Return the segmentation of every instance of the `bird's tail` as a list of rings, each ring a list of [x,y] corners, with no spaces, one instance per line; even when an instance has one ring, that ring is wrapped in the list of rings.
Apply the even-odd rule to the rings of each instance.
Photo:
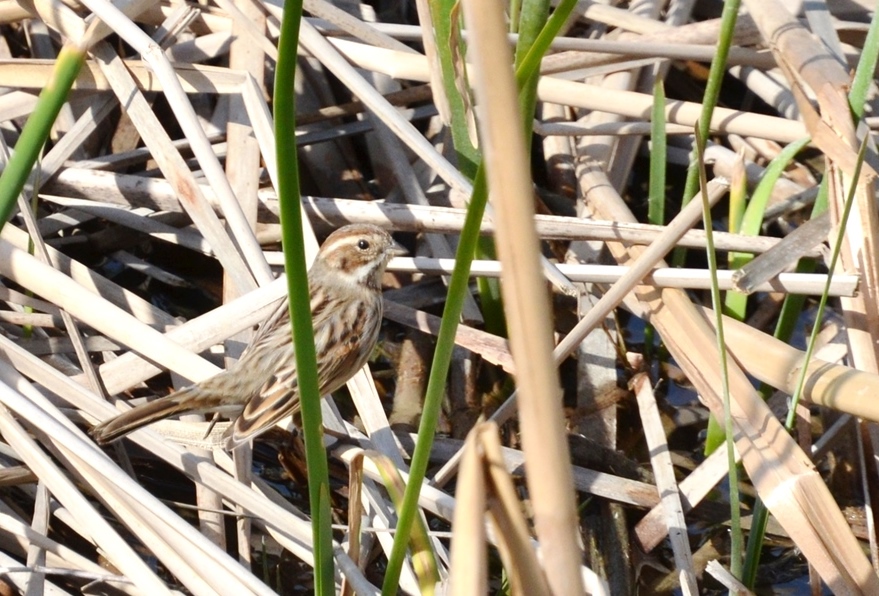
[[[216,400],[198,385],[194,385],[183,389],[168,396],[136,406],[130,410],[122,413],[95,426],[90,433],[98,444],[103,445],[114,441],[148,424],[180,414],[192,412],[204,412],[216,409]]]

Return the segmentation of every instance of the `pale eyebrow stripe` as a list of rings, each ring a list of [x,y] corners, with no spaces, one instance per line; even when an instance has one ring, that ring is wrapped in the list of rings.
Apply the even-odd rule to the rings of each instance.
[[[330,245],[324,244],[321,248],[321,252],[328,252],[335,249],[339,246],[346,244],[351,245],[358,235],[346,235],[339,238],[334,239]]]

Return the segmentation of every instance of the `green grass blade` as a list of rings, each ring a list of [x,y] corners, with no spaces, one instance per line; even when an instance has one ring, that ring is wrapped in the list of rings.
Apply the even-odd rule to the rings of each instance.
[[[667,133],[665,109],[666,101],[663,82],[661,78],[657,77],[654,83],[653,94],[653,105],[651,119],[651,140],[648,191],[648,223],[655,225],[665,225],[667,154]],[[655,329],[647,322],[644,333],[644,345],[645,357],[648,361],[652,361],[654,353]]]
[[[481,253],[489,248],[480,245],[479,231],[488,197],[485,173],[480,156],[474,179],[474,186],[463,228],[449,285],[447,301],[443,314],[427,387],[416,447],[411,461],[410,474],[398,520],[394,544],[385,574],[382,593],[395,594],[398,587],[401,568],[408,544],[407,538],[417,515],[417,500],[427,468],[440,411],[457,328],[469,282],[470,267],[478,249]],[[534,37],[535,41],[524,55],[516,74],[521,89],[522,82],[533,76],[536,84],[536,73],[543,55],[577,2],[570,0],[564,0],[545,27]],[[497,285],[489,289],[497,297],[498,313],[502,314]],[[453,86],[446,82],[447,68],[443,66],[443,76],[447,94]],[[435,20],[436,34],[440,40],[440,26]],[[483,309],[487,310],[485,301],[488,294],[480,294],[483,298]],[[527,137],[530,137],[531,119],[527,123]],[[440,8],[440,2],[432,2],[430,6]],[[523,12],[532,10],[527,4],[523,8]],[[533,114],[534,108],[532,104],[529,114]]]
[[[289,302],[301,403],[302,423],[305,443],[314,546],[315,580],[315,593],[328,596],[335,594],[330,502],[327,459],[324,445],[319,387],[303,237],[295,131],[296,124],[294,75],[296,66],[299,31],[302,13],[302,0],[294,0],[286,3],[282,22],[275,82],[275,122],[276,154],[278,165],[278,193],[285,265],[287,275]]]
[[[524,0],[518,28],[518,37],[514,59],[517,72],[532,50],[536,41],[547,23],[550,4],[548,0]],[[536,91],[538,79],[537,72],[533,64],[533,60],[529,60],[529,65],[525,72],[524,79],[518,79],[520,108],[524,126],[527,149],[530,151],[531,128],[536,104]],[[543,53],[535,54],[542,57]],[[537,61],[539,67],[539,57]]]
[[[460,22],[458,18],[459,10],[457,0],[429,0],[429,4],[436,42],[437,55],[442,76],[443,93],[449,105],[451,121],[449,125],[453,143],[458,159],[458,169],[469,179],[474,179],[481,157],[479,151],[471,141],[468,120],[467,107],[469,103],[459,86],[458,78],[465,76],[461,57],[466,54],[459,30]]]
[[[667,146],[665,108],[666,102],[663,81],[658,77],[654,84],[653,95],[653,104],[651,124],[651,136],[648,205],[648,223],[656,225],[665,225],[665,217]]]
[[[730,550],[730,571],[736,577],[742,577],[742,560],[741,555],[743,544],[740,516],[740,503],[738,487],[738,471],[735,458],[734,431],[732,420],[729,386],[728,357],[724,333],[721,297],[717,279],[717,257],[714,247],[711,215],[708,200],[707,183],[704,168],[699,167],[699,180],[702,191],[704,228],[706,236],[706,254],[711,275],[711,298],[716,320],[718,351],[721,358],[721,371],[725,429],[728,459],[728,473],[730,504],[730,535],[731,539]],[[698,161],[701,165],[706,141],[697,127],[695,138]]]
[[[527,22],[527,32],[520,32],[515,54],[516,78],[520,93],[519,100],[525,134],[526,146],[530,151],[532,124],[536,102],[536,93],[539,76],[540,63],[555,38],[559,33],[576,5],[576,0],[562,0],[547,20],[548,2],[544,8],[543,2],[529,2],[525,9],[528,19],[523,18],[523,22]],[[534,34],[531,30],[536,28],[539,21],[539,30]]]
[[[861,52],[849,95],[850,109],[858,120],[863,117],[869,88],[873,82],[879,56],[879,12],[874,12],[865,42]]]
[[[788,144],[772,161],[765,171],[753,193],[742,220],[739,233],[746,235],[758,235],[762,227],[764,213],[772,192],[778,180],[797,154],[810,143],[811,137],[806,137],[795,142]],[[733,253],[741,256],[752,257],[747,253]]]
[[[52,127],[85,61],[85,52],[71,45],[66,45],[59,52],[51,78],[40,94],[34,110],[24,127],[8,163],[0,176],[0,229],[5,225],[14,210],[18,197],[22,191],[48,137]]]
[[[702,107],[698,125],[699,133],[703,139],[707,139],[710,131],[710,124],[714,109],[717,103],[722,82],[725,73],[729,51],[732,41],[740,5],[740,0],[727,0],[723,5],[720,32],[715,56],[712,61],[702,103]],[[685,206],[696,193],[699,183],[699,165],[695,160],[695,151],[688,170],[682,202]]]
[[[783,172],[794,158],[810,141],[810,136],[788,145],[777,155],[766,169],[746,208],[740,222],[732,213],[730,219],[730,231],[745,235],[757,236],[762,227],[764,213],[774,187]],[[724,313],[739,320],[745,320],[748,296],[731,290],[725,298]],[[723,443],[725,432],[714,418],[710,416],[705,445],[705,454],[709,455]],[[754,259],[752,254],[732,252],[729,256],[729,269],[735,271]]]
[[[431,367],[418,434],[418,439],[411,461],[409,477],[397,523],[397,529],[381,592],[387,596],[397,593],[402,565],[409,542],[409,536],[418,511],[417,500],[428,466],[430,453],[437,426],[458,325],[469,283],[470,268],[475,254],[482,219],[487,201],[487,191],[484,171],[480,166],[474,184],[474,189],[465,218],[456,255],[455,265],[449,283],[448,295],[441,322],[433,361]]]
[[[798,141],[788,144],[769,164],[755,189],[740,221],[731,221],[730,228],[731,232],[752,236],[759,235],[762,228],[765,211],[776,183],[797,154],[810,143],[811,137],[806,137]],[[739,269],[754,258],[750,253],[740,253],[732,252],[730,256],[730,269]]]
[[[747,206],[747,180],[743,156],[737,155],[730,182],[728,231],[732,233],[740,233]],[[745,294],[734,291],[728,291],[725,297],[725,314],[741,321],[745,320],[747,308],[748,298]],[[728,267],[733,270],[741,266],[737,261],[738,258],[745,259],[750,259],[750,255],[742,256],[738,253],[731,253],[728,257]]]

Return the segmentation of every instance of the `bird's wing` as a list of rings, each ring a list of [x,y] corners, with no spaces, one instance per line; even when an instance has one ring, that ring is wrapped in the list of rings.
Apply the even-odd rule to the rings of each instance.
[[[283,370],[272,376],[264,386],[262,390],[250,400],[227,432],[227,442],[228,448],[233,449],[260,434],[299,410],[298,385],[294,360],[291,370]]]
[[[269,316],[257,329],[250,342],[251,347],[259,344],[270,331],[277,327],[282,321],[289,325],[288,319],[289,309],[289,300],[286,295],[278,301],[276,306]]]

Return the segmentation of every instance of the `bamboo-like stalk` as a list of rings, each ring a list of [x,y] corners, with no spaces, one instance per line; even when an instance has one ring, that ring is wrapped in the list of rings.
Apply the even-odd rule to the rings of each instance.
[[[481,594],[486,593],[488,585],[487,570],[487,543],[483,518],[486,507],[486,485],[484,471],[482,467],[477,436],[479,426],[470,431],[465,447],[459,480],[460,488],[456,498],[467,506],[456,508],[453,523],[456,532],[452,540],[450,573],[450,593],[461,593]]]
[[[119,206],[138,206],[148,203],[167,211],[180,212],[181,208],[173,198],[173,190],[167,182],[125,175],[107,174],[96,175],[77,168],[66,168],[55,181],[49,181],[44,188],[45,193],[62,193],[68,196],[46,196],[47,200],[84,211],[209,255],[209,248],[203,239],[193,234],[171,228],[154,221],[127,215]],[[303,196],[303,207],[313,223],[337,227],[353,221],[391,226],[399,231],[446,233],[461,232],[465,214],[465,209],[431,206],[405,205],[334,198]],[[613,222],[590,220],[554,215],[536,215],[534,219],[538,235],[543,239],[584,240],[618,240],[635,244],[651,244],[662,231],[660,226],[631,222]],[[767,236],[743,237],[735,234],[715,232],[715,242],[717,250],[762,253],[779,243],[779,239]],[[704,231],[688,230],[678,244],[684,248],[704,248]],[[260,190],[259,197],[268,210],[277,212],[277,194],[271,190]],[[260,224],[265,242],[279,241],[279,227],[275,224]],[[495,220],[487,215],[481,223],[482,234],[493,233],[496,228]],[[104,203],[82,197],[100,194]],[[819,251],[813,249],[803,256],[820,257]],[[213,200],[210,190],[203,186],[207,199]]]
[[[818,569],[823,579],[836,589],[867,593],[879,587],[879,581],[858,548],[855,540],[825,485],[817,477],[806,457],[768,410],[740,369],[732,365],[730,372],[733,417],[737,431],[737,445],[746,469],[772,512]],[[722,417],[722,401],[717,393],[720,382],[717,366],[718,356],[715,338],[703,321],[697,321],[694,309],[688,298],[677,290],[666,289],[658,293],[636,292],[648,309],[650,318],[678,363],[683,367],[715,414]],[[591,187],[602,193],[602,200],[593,202],[608,219],[631,219],[620,200],[609,191],[602,173],[593,170],[590,176]],[[613,246],[620,258],[629,258],[624,248]],[[820,521],[815,516],[819,507],[823,512]]]
[[[199,357],[169,341],[159,332],[141,324],[133,317],[106,301],[91,294],[62,274],[5,241],[0,239],[0,272],[10,278],[18,281],[40,295],[53,295],[55,301],[84,322],[144,354],[148,354],[155,362],[160,363],[194,381],[216,374],[217,369]],[[93,304],[102,304],[99,311],[91,309]],[[24,272],[28,272],[27,280]]]
[[[502,10],[499,2],[468,2],[464,2],[464,10],[472,35],[470,47],[474,57],[474,82],[480,109],[479,123],[491,194],[504,206],[495,213],[499,222],[498,247],[502,259],[511,263],[503,280],[502,287],[512,350],[517,368],[517,381],[522,397],[520,404],[522,436],[528,462],[528,484],[534,510],[537,533],[545,553],[544,564],[550,587],[557,593],[576,594],[583,592],[574,528],[575,513],[570,488],[572,483],[567,445],[561,440],[563,424],[559,401],[559,386],[553,363],[548,301],[540,280],[537,241],[533,226],[533,206],[522,130],[508,123],[520,121],[515,83],[501,18]]]
[[[592,85],[542,76],[538,84],[538,99],[545,101],[643,119],[649,118],[653,102],[649,94],[605,89]],[[781,142],[792,142],[805,136],[806,130],[802,124],[781,118],[761,115],[717,107],[710,121],[712,132],[733,133],[762,138],[768,138]],[[334,38],[331,43],[349,59],[360,67],[383,73],[396,78],[426,82],[429,78],[427,65],[423,58],[386,50],[373,48],[356,43]],[[667,102],[666,112],[668,123],[693,126],[701,115],[701,104],[671,100]]]
[[[699,289],[708,289],[712,286],[709,274],[704,269],[672,268],[654,269],[638,281],[648,286]],[[778,291],[795,294],[821,295],[827,282],[826,274],[782,273],[775,278],[755,287],[755,291],[762,292]],[[572,264],[559,266],[559,270],[572,281],[596,283],[613,283],[630,274],[630,268],[625,266]],[[389,265],[389,270],[399,272],[416,272],[435,275],[450,273],[454,267],[454,261],[450,259],[415,258],[403,257],[394,259]],[[859,277],[854,275],[834,275],[830,285],[830,296],[853,296],[857,293]],[[471,271],[472,276],[498,277],[503,274],[502,262],[497,261],[474,260]],[[734,271],[718,271],[719,289],[734,290]],[[270,256],[270,261],[277,262],[277,258]]]
[[[633,380],[632,384],[635,391],[648,445],[651,455],[651,464],[657,479],[657,487],[662,495],[662,503],[682,589],[685,594],[698,594],[698,589],[694,572],[692,555],[686,533],[682,530],[686,527],[678,487],[674,477],[671,458],[653,390],[645,374],[639,374]]]
[[[231,476],[187,452],[179,446],[163,440],[154,432],[144,430],[131,434],[131,439],[180,470],[184,470],[199,482],[221,494],[226,498],[243,506],[245,510],[265,521],[267,525],[285,539],[285,547],[307,563],[311,561],[311,548],[307,545],[311,532],[309,523],[278,504],[279,499],[269,499],[233,480]],[[86,390],[82,386],[38,359],[24,352],[9,340],[0,337],[0,345],[6,358],[31,377],[39,377],[42,385],[75,407],[83,410],[96,419],[100,419],[114,412],[111,406]]]
[[[241,270],[244,262],[233,239],[233,249],[211,250],[214,243],[230,243],[228,232],[207,226],[187,227],[174,178],[182,174],[204,199],[201,207],[206,217],[222,222],[226,209],[216,188],[246,169],[245,175],[263,187],[241,191],[256,196],[259,239],[263,247],[279,241],[276,150],[268,104],[271,87],[258,72],[243,72],[226,66],[207,66],[182,61],[225,63],[231,39],[240,46],[259,47],[259,54],[273,56],[283,7],[277,1],[250,6],[266,18],[265,32],[259,32],[231,0],[222,0],[223,9],[208,6],[188,10],[146,1],[116,3],[129,17],[90,2],[106,21],[85,17],[62,3],[38,2],[27,6],[0,5],[0,22],[13,24],[10,30],[34,33],[30,56],[49,56],[40,48],[38,27],[19,24],[23,19],[41,19],[52,30],[53,40],[91,40],[118,29],[124,39],[145,43],[144,31],[157,31],[146,60],[113,58],[112,68],[88,58],[73,85],[70,105],[78,120],[58,123],[51,148],[30,182],[51,204],[39,210],[37,223],[50,245],[45,248],[60,275],[34,281],[47,270],[18,255],[2,259],[3,280],[40,291],[39,298],[0,288],[0,299],[7,303],[0,313],[3,326],[14,334],[0,337],[2,359],[39,384],[52,403],[35,402],[47,414],[64,424],[69,420],[82,424],[110,416],[115,411],[71,362],[72,340],[62,337],[52,339],[9,340],[17,332],[13,325],[50,325],[61,329],[63,308],[82,318],[85,344],[80,346],[80,369],[88,362],[81,355],[103,360],[99,378],[113,395],[143,388],[137,386],[172,365],[166,346],[190,354],[174,368],[182,374],[197,378],[214,370],[196,356],[236,331],[257,325],[284,294],[283,279],[181,325],[159,303],[153,305],[58,251],[84,251],[137,237],[149,244],[161,240],[159,253],[149,254],[121,246],[107,252],[109,258],[169,285],[180,284],[180,274],[152,257],[171,251],[184,256],[190,251]],[[589,39],[563,37],[549,44],[557,52],[539,62],[544,75],[536,90],[542,99],[558,102],[540,116],[548,122],[528,122],[538,134],[607,136],[599,141],[615,148],[607,171],[579,170],[585,185],[581,188],[608,221],[581,221],[573,217],[535,215],[531,221],[541,239],[598,239],[611,243],[620,259],[633,257],[641,252],[630,246],[624,254],[618,243],[649,245],[664,231],[659,227],[627,221],[625,212],[612,210],[617,197],[603,194],[609,179],[612,184],[627,184],[637,140],[620,139],[646,133],[652,103],[647,76],[623,93],[576,81],[574,79],[641,68],[657,62],[653,76],[658,81],[670,60],[707,61],[718,36],[719,20],[679,25],[688,16],[686,0],[671,0],[661,22],[644,15],[656,15],[656,1],[638,0],[623,9],[590,3],[580,6],[580,27],[589,29]],[[769,161],[781,150],[745,135],[772,136],[785,142],[836,126],[832,135],[817,136],[815,145],[835,162],[824,184],[834,183],[828,194],[835,201],[846,195],[853,164],[850,115],[841,100],[847,66],[833,65],[834,72],[820,72],[828,55],[822,44],[852,66],[860,56],[858,78],[852,86],[853,114],[865,104],[864,90],[874,83],[875,40],[862,49],[839,43],[825,11],[812,9],[808,26],[822,38],[791,60],[787,26],[805,40],[804,31],[787,16],[773,27],[766,15],[778,6],[773,0],[754,11],[772,49],[755,49],[763,41],[753,22],[739,23],[728,62],[748,66],[732,70],[741,81],[786,117],[776,118],[746,113],[745,109],[718,112],[712,123],[718,137],[729,134],[711,151],[716,174],[728,173],[730,152],[724,145],[750,151],[748,160]],[[40,428],[41,417],[14,413],[12,424],[22,425],[33,434],[39,444],[26,444],[11,425],[5,437],[17,437],[6,446],[13,458],[49,452],[53,468],[41,468],[36,484],[18,486],[21,493],[36,501],[31,531],[17,538],[10,557],[0,553],[3,565],[30,566],[32,591],[46,574],[46,593],[55,588],[47,576],[63,567],[88,567],[75,565],[52,553],[42,530],[46,520],[65,523],[87,541],[93,524],[78,520],[74,500],[54,477],[64,475],[80,482],[73,490],[108,493],[98,514],[114,516],[120,523],[145,527],[139,535],[174,574],[203,576],[187,580],[187,589],[205,594],[230,585],[226,569],[211,573],[212,566],[226,564],[206,551],[192,552],[178,525],[188,522],[165,509],[159,517],[139,506],[126,491],[112,487],[112,473],[89,466]],[[338,125],[339,119],[371,110],[388,119],[401,117],[398,136],[412,147],[427,140],[403,179],[413,188],[417,179],[430,206],[391,204],[401,195],[393,192],[386,202],[308,197],[302,202],[307,218],[324,230],[355,221],[369,221],[403,233],[421,249],[422,234],[459,234],[466,211],[437,206],[446,199],[454,206],[464,206],[464,185],[449,194],[449,182],[431,175],[430,187],[424,187],[431,164],[453,179],[468,173],[445,162],[432,134],[439,124],[432,119],[435,107],[423,103],[430,97],[425,85],[417,85],[411,94],[377,94],[369,107],[354,101],[309,110],[309,117],[321,123],[321,135],[290,131],[297,144],[311,148],[336,136],[354,137],[374,129],[366,118],[354,125]],[[782,439],[770,442],[779,431],[771,421],[763,424],[765,411],[753,405],[747,384],[735,373],[734,413],[742,431],[736,435],[760,495],[766,496],[806,558],[813,560],[835,590],[854,590],[859,582],[865,591],[875,589],[833,505],[802,455]],[[217,492],[226,506],[251,521],[257,537],[261,532],[277,548],[283,548],[307,563],[313,563],[311,528],[303,514],[258,478],[235,483],[229,454],[216,450],[214,464],[188,454],[159,434],[212,450],[220,446],[218,438],[228,423],[221,422],[204,438],[206,424],[169,421],[133,434],[130,439]],[[792,379],[804,370],[809,389],[805,398],[826,406],[855,412],[864,421],[876,419],[879,413],[864,396],[877,390],[877,376],[821,361],[805,364],[803,355],[757,331],[726,323],[727,344],[737,363],[753,378],[793,392]],[[421,18],[422,27],[370,23],[329,7],[323,0],[307,0],[321,18],[309,20],[338,58],[377,71],[389,71],[416,83],[438,74],[440,68],[413,50],[424,36],[433,37],[430,18]],[[705,287],[705,281],[689,282],[690,276],[705,277],[705,272],[674,272],[660,266],[634,291],[622,297],[629,310],[643,314],[646,305],[685,373],[695,380],[707,403],[717,382],[707,347],[715,339],[701,322],[695,323],[680,293],[662,285]],[[209,156],[202,140],[198,159],[193,157],[190,139],[150,139],[149,148],[125,150],[107,156],[93,153],[95,141],[107,141],[118,96],[139,96],[129,109],[136,117],[135,135],[148,137],[156,122],[143,115],[154,111],[153,96],[179,114],[194,106],[199,117],[185,125],[206,128]],[[360,371],[351,384],[352,396],[366,434],[342,420],[331,401],[322,402],[324,425],[333,432],[347,433],[364,447],[380,449],[404,471],[406,450],[412,450],[410,439],[392,432],[369,374]],[[18,89],[0,97],[0,120],[30,117],[36,104],[32,91],[47,85],[55,66],[45,59],[0,59],[0,83]],[[572,487],[593,500],[614,501],[638,509],[660,506],[656,486],[572,466]],[[384,492],[376,484],[377,469],[367,470],[364,488],[365,513],[375,517],[367,525],[364,540],[393,551],[394,512]],[[445,335],[446,347],[457,345],[479,354],[512,375],[525,374],[513,362],[508,343],[499,336],[462,326]],[[853,225],[846,232],[853,254],[867,255],[850,261],[834,279],[845,283],[838,293],[851,294],[856,283],[869,296],[872,276],[869,225]],[[415,476],[411,482],[418,506],[446,520],[469,505],[462,492],[444,492]],[[771,194],[785,202],[774,210],[772,218],[791,209],[790,195],[809,199],[817,193],[814,178],[803,175],[801,164],[785,173]],[[712,458],[678,486],[685,501],[695,505],[722,476],[727,465]],[[218,109],[215,113],[203,110],[202,96],[211,106],[241,102],[232,119],[251,127],[258,148],[240,146],[218,134],[228,126]],[[441,327],[439,318],[412,308],[388,306],[388,319],[436,335]],[[759,253],[778,243],[775,239],[718,233],[715,239],[721,250]],[[336,543],[330,544],[336,567],[353,582],[357,594],[378,591]],[[683,134],[699,113],[699,103],[670,102],[668,134]],[[632,269],[559,266],[559,272],[576,279],[614,282]],[[423,258],[393,262],[390,271],[449,274],[451,263]],[[432,449],[419,455],[419,465],[445,463],[454,458],[461,442],[438,438]],[[825,432],[812,451],[813,459],[853,428],[847,416]],[[491,469],[524,474],[523,452],[504,448]],[[655,546],[665,532],[649,513],[635,531],[645,547]],[[870,364],[869,336],[850,324],[857,362]],[[504,533],[489,523],[473,532],[483,532],[490,547],[507,552]],[[804,276],[784,274],[779,282],[760,290],[815,291],[808,286],[794,286]],[[262,260],[278,261],[274,247],[266,251],[250,240],[250,261],[263,269]],[[23,252],[30,241],[20,229],[6,225],[1,235]],[[439,33],[440,50],[474,41],[474,31],[463,31],[455,38]],[[468,226],[468,237],[494,234],[496,216]],[[846,307],[857,323],[859,311],[869,319],[871,299],[846,300]],[[584,127],[583,110],[605,111],[613,116],[598,116],[614,123]],[[399,590],[418,592],[415,572],[405,562]],[[475,262],[474,275],[501,275],[499,261]],[[700,231],[687,231],[679,245],[704,248],[706,236]],[[839,26],[848,43],[865,29],[843,22]],[[765,173],[753,161],[746,162],[750,187]],[[519,547],[546,556],[542,541],[520,541]],[[131,568],[98,579],[115,582],[132,580]],[[540,193],[551,210],[566,207],[565,199]],[[551,190],[580,200],[572,181]],[[50,353],[55,364],[64,368],[66,377],[33,355]],[[225,161],[226,173],[208,167],[200,172],[202,160]],[[415,287],[406,287],[405,275],[395,277],[404,282],[397,298],[409,300]],[[682,154],[671,140],[668,163],[677,164]],[[413,161],[398,155],[392,160],[400,173]],[[861,188],[861,213],[872,203],[871,193]],[[499,36],[505,48],[520,42],[520,35]],[[786,60],[790,81],[779,70],[763,72]],[[318,71],[323,67],[307,49],[302,55]],[[68,287],[76,288],[81,304],[64,296]],[[353,447],[343,446],[333,451],[345,461]],[[440,567],[449,559],[433,539]],[[613,28],[614,34],[592,37],[592,29]],[[640,200],[637,188],[627,185],[627,199]],[[124,409],[130,395],[114,397],[116,407]],[[157,151],[163,169],[156,169],[149,150]],[[436,25],[442,29],[458,22],[450,16]],[[384,187],[384,170],[374,169],[379,187]],[[134,593],[144,581],[119,585]],[[442,423],[428,416],[432,434]],[[347,154],[352,173],[359,155]],[[803,109],[789,104],[798,92]],[[547,243],[559,257],[560,242]],[[510,513],[519,506],[511,501],[503,511]],[[108,303],[135,317],[120,316]],[[466,82],[451,92],[463,96]],[[235,151],[246,150],[250,166]],[[466,292],[469,277],[457,281]],[[254,548],[243,539],[239,543],[245,550]],[[347,196],[331,189],[325,196]],[[818,101],[820,114],[807,105]],[[805,125],[794,119],[803,112]],[[837,359],[839,348],[826,358]],[[820,259],[820,250],[807,256]]]

